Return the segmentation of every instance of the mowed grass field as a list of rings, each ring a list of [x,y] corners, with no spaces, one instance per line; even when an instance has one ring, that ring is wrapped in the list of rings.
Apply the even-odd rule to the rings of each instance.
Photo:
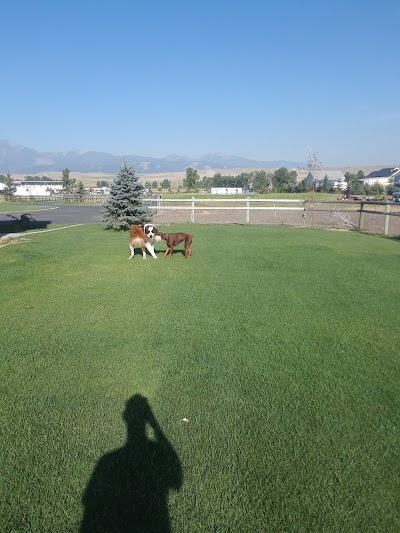
[[[129,261],[128,234],[106,231],[102,225],[89,225],[29,237],[29,242],[0,249],[1,268],[0,389],[0,530],[43,532],[100,531],[108,521],[124,531],[236,532],[318,531],[400,531],[400,464],[399,281],[400,241],[353,233],[279,227],[227,226],[198,226],[160,227],[165,231],[183,230],[194,234],[193,256],[186,261],[179,250],[170,260],[163,259],[164,243],[157,245],[159,260],[137,256]]]

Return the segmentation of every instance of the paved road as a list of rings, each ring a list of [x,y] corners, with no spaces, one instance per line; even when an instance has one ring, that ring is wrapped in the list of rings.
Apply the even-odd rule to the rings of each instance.
[[[36,206],[42,210],[39,211],[29,210],[29,207],[25,212],[30,213],[35,220],[42,222],[46,222],[49,224],[63,224],[88,223],[97,223],[101,222],[101,216],[102,206],[74,206],[62,205],[56,208],[55,208],[54,204],[45,204],[41,203]],[[0,222],[3,226],[4,223],[12,223],[9,217],[7,217],[7,213],[0,213]],[[23,212],[9,212],[15,216],[20,216]]]

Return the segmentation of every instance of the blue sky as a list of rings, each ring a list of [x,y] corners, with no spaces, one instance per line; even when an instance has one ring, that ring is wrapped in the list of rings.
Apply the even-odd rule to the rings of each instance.
[[[306,161],[308,147],[316,148],[323,166],[400,164],[400,41],[397,27],[400,16],[400,2],[396,0],[373,2],[353,0],[330,2],[308,0],[252,1],[151,1],[96,0],[44,1],[10,0],[2,3],[0,110],[0,137],[41,151],[94,150],[123,155],[129,154],[162,157],[174,153],[196,157],[209,152],[223,152],[263,160]]]

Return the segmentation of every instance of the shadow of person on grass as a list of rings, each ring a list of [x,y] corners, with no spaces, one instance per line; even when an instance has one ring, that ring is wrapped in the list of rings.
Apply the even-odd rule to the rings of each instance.
[[[166,533],[170,531],[170,523],[168,511],[168,493],[170,489],[180,490],[183,477],[179,458],[158,424],[146,399],[140,395],[135,395],[127,401],[124,416],[127,427],[127,440],[125,446],[102,457],[97,464],[83,496],[84,514],[80,529],[81,533],[99,533],[103,532],[114,533],[141,532]],[[151,431],[152,437],[147,436]]]

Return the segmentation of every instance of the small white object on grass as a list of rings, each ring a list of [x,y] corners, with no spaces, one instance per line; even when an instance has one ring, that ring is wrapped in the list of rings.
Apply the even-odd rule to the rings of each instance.
[[[189,419],[185,418],[181,419],[182,422],[189,422]]]

